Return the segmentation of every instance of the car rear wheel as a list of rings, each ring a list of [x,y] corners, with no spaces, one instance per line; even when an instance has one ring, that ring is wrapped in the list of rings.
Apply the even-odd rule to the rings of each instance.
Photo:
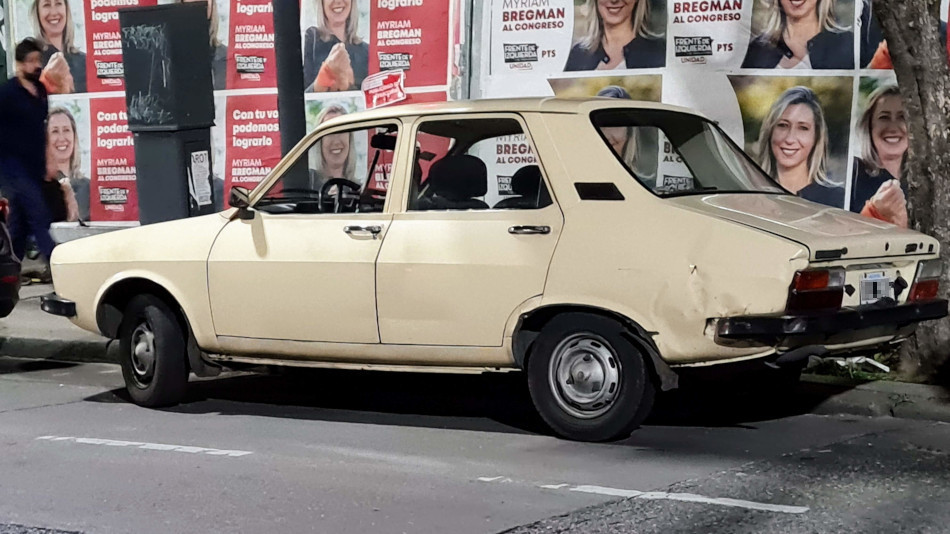
[[[593,315],[573,313],[556,316],[542,330],[531,352],[527,366],[529,391],[536,408],[547,424],[560,436],[577,441],[605,441],[625,438],[642,423],[652,408],[655,392],[653,378],[644,356],[627,337],[625,328],[614,320]]]
[[[187,389],[188,375],[185,335],[174,313],[164,301],[152,295],[140,295],[133,298],[126,308],[120,328],[120,361],[127,389],[133,401],[139,405],[149,407],[169,406],[179,403]]]

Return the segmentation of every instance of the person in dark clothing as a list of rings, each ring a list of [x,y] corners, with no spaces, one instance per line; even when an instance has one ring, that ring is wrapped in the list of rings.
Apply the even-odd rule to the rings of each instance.
[[[44,67],[57,52],[62,53],[68,65],[74,86],[74,92],[81,93],[87,91],[86,70],[86,54],[79,50],[74,44],[75,25],[73,19],[68,0],[34,0],[30,12],[36,34],[46,45],[42,52],[42,63]]]
[[[768,0],[769,12],[765,29],[752,40],[741,68],[775,69],[854,69],[854,33],[836,21],[835,8],[836,0],[806,0],[796,3],[789,0]]]
[[[43,45],[35,39],[27,38],[17,45],[15,53],[17,75],[0,87],[0,188],[11,205],[9,226],[14,254],[19,258],[24,258],[28,235],[33,236],[42,255],[48,263],[55,245],[49,233],[50,218],[42,190],[42,184],[48,171],[47,161],[46,124],[48,109],[46,89],[39,81],[42,71],[42,59]]]
[[[369,45],[358,37],[358,21],[359,17],[352,0],[314,0],[317,24],[306,29],[304,44],[304,79],[306,92],[318,92],[358,90],[368,74],[369,66]]]
[[[573,45],[565,65],[565,71],[606,70],[640,68],[658,68],[665,66],[666,52],[666,40],[660,35],[655,33],[649,28],[650,0],[586,0],[587,24],[585,35]]]

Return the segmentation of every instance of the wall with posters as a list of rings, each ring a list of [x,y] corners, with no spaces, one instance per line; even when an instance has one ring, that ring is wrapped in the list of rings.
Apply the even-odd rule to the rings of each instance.
[[[43,60],[69,81],[60,93],[51,96],[50,106],[57,111],[55,141],[52,132],[50,156],[76,192],[83,221],[138,221],[133,137],[127,126],[118,8],[175,3],[189,0],[8,0],[10,12],[0,27],[12,32],[11,42],[30,36],[42,38],[49,46]],[[309,130],[318,126],[320,111],[334,105],[348,113],[379,105],[444,100],[459,92],[462,0],[301,0],[301,36],[306,81],[306,110]],[[254,187],[276,166],[281,154],[277,100],[276,52],[274,45],[273,0],[213,0],[208,4],[209,34],[215,95],[215,124],[212,135],[216,203],[221,206],[233,185]],[[373,100],[364,96],[364,88],[376,96]]]
[[[622,87],[631,98],[669,103],[697,109],[719,123],[730,136],[787,188],[817,202],[861,212],[871,198],[891,187],[900,187],[901,163],[909,145],[903,110],[895,90],[896,81],[880,28],[871,14],[869,0],[552,0],[491,0],[480,20],[480,77],[473,81],[473,98],[563,95],[592,96],[610,86]],[[943,0],[941,33],[946,40],[946,23],[950,2]],[[512,172],[503,166],[496,170],[501,179]],[[806,36],[793,41],[788,35]]]

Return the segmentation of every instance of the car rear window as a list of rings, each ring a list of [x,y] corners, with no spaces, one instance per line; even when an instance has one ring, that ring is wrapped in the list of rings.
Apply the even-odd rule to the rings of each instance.
[[[753,192],[783,194],[788,193],[768,176],[713,123],[700,117],[676,111],[621,108],[594,111],[591,115],[592,124],[620,161],[637,181],[661,197],[714,193],[740,193]]]

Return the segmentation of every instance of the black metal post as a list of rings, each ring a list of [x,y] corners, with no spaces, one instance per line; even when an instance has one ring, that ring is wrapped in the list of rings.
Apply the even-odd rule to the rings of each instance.
[[[299,2],[295,0],[273,0],[273,12],[275,36],[275,49],[277,73],[278,107],[282,155],[286,155],[306,134],[304,94],[303,63],[301,48],[300,19],[301,18]]]

